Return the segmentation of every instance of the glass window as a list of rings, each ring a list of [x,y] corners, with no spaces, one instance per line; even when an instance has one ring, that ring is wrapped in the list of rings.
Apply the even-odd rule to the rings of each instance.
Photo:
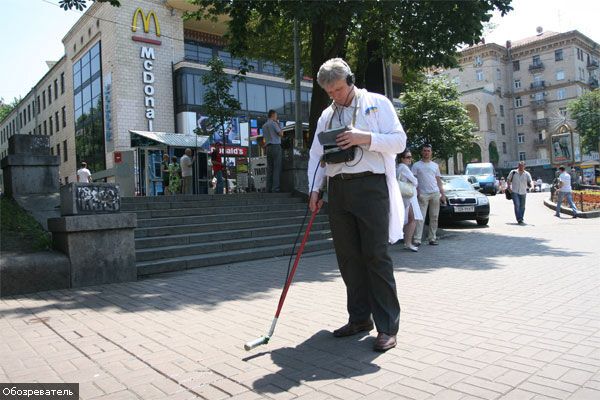
[[[519,161],[525,161],[526,159],[526,153],[524,152],[519,152]]]
[[[557,71],[556,74],[556,79],[559,80],[563,80],[565,79],[565,75],[564,71],[560,70],[562,71]]]
[[[213,52],[212,48],[201,46],[197,46],[198,56],[198,61],[203,62],[207,62],[211,60],[213,56]]]
[[[283,88],[270,87],[268,85],[266,88],[267,108],[268,110],[272,109],[277,111],[279,114],[284,113],[284,97]]]
[[[81,72],[79,71],[77,72],[75,72],[73,78],[74,90],[78,90],[81,85]]]
[[[562,100],[566,98],[566,90],[563,88],[557,90],[557,98],[558,100]]]
[[[559,112],[561,116],[566,117],[567,115],[567,108],[565,107],[560,107],[559,110]]]
[[[99,54],[100,46],[100,42],[98,42],[91,48],[90,53],[90,57],[93,57]]]
[[[92,97],[96,97],[100,95],[101,93],[101,80],[99,76],[92,82],[91,87],[91,91],[92,89],[91,95]]]
[[[85,114],[90,114],[91,112],[92,107],[92,103],[90,99],[90,101],[86,103],[85,102],[82,109],[82,113]]]
[[[515,98],[515,107],[522,107],[522,100],[520,96],[516,97]]]
[[[505,124],[503,123],[501,123],[501,134],[504,135],[505,135]]]
[[[558,49],[556,50],[555,51],[555,61],[559,61],[563,60],[563,51],[562,49]]]
[[[81,80],[82,84],[84,84],[89,80],[90,76],[90,64],[88,63],[84,64],[82,64],[81,75]]]
[[[540,57],[539,55],[536,55],[532,57],[532,61],[534,66],[537,66],[541,64]]]
[[[93,75],[100,71],[100,58],[101,57],[97,56],[91,59],[91,75]]]
[[[499,107],[500,112],[500,116],[503,117],[504,117],[504,107],[505,106],[501,105]]]
[[[482,81],[484,78],[483,70],[477,70],[476,73],[476,77],[477,81]]]
[[[523,115],[516,115],[516,123],[518,126],[522,126],[524,124],[524,120]]]
[[[514,85],[515,89],[517,89],[521,88],[521,83],[520,79],[516,79],[515,81],[514,79]]]
[[[83,98],[82,100],[84,104],[87,102],[91,101],[92,96],[91,95],[91,87],[90,85],[86,85],[82,91]]]
[[[239,82],[238,85],[238,98],[237,98],[240,103],[241,110],[247,110],[246,88],[246,83],[244,82]]]
[[[525,143],[525,137],[524,133],[518,133],[518,143]]]
[[[198,58],[198,46],[194,43],[189,42],[185,42],[184,46],[185,58],[187,60],[196,61],[200,60]]]
[[[64,94],[65,90],[65,84],[64,73],[65,72],[61,73],[60,80],[61,90],[61,94]]]
[[[520,69],[520,61],[518,60],[514,61],[513,62],[513,71],[519,71]]]
[[[247,83],[247,92],[248,110],[254,111],[267,112],[266,106],[265,89],[265,85],[260,85]]]
[[[544,99],[544,93],[542,92],[536,92],[535,95],[535,100],[538,100],[539,101]]]
[[[222,50],[218,51],[218,57],[224,62],[224,66],[229,69],[232,65],[232,58],[230,53],[226,51],[220,51]]]
[[[201,81],[201,76],[197,75],[193,75],[195,81],[194,86],[194,104],[199,105],[205,104],[204,103],[204,98],[203,100],[204,93],[203,88],[204,90],[204,87]]]
[[[186,95],[185,104],[195,104],[194,101],[194,80],[195,76],[191,74],[187,74],[186,77]]]
[[[502,142],[502,150],[503,154],[507,154],[507,146],[506,142]]]
[[[89,63],[90,59],[91,59],[90,52],[86,52],[81,58],[81,62],[82,66],[88,63]]]

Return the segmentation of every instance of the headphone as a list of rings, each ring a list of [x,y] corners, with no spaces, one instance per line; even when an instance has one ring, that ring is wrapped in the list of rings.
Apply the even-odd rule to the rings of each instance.
[[[349,65],[342,59],[340,59],[343,64],[347,69],[348,73],[346,77],[346,82],[348,86],[353,86],[355,82],[355,76],[351,71],[351,69]]]

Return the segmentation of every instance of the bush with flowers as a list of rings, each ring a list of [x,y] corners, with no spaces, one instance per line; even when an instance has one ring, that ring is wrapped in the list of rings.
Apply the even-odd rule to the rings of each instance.
[[[572,194],[573,200],[577,206],[579,210],[583,212],[590,211],[596,211],[600,210],[600,190],[591,190],[588,189],[584,190],[573,190]],[[555,202],[557,201],[557,191],[555,191],[552,197],[552,201]],[[565,207],[569,207],[566,198],[564,198],[562,203]]]

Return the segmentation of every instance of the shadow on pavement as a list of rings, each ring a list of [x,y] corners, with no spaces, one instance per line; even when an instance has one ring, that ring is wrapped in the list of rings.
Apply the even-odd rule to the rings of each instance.
[[[402,244],[396,244],[391,247],[391,254],[394,261],[395,271],[400,271],[414,273],[425,273],[444,268],[450,268],[472,270],[482,270],[495,269],[501,264],[497,259],[509,257],[515,264],[524,263],[518,260],[523,257],[583,257],[584,253],[571,250],[557,248],[550,245],[547,240],[519,236],[501,235],[478,230],[469,232],[442,231],[438,246],[430,246],[425,242],[420,246],[418,254],[404,250]],[[515,230],[521,227],[516,224]]]
[[[367,334],[354,336],[346,338],[334,338],[330,331],[321,330],[305,341],[295,347],[287,347],[269,352],[273,362],[281,368],[278,372],[267,375],[255,381],[252,388],[259,393],[266,393],[275,394],[288,391],[295,393],[292,388],[305,385],[316,388],[330,383],[322,381],[330,381],[376,373],[381,368],[377,365],[372,363],[381,353],[376,353],[372,349],[375,338]]]

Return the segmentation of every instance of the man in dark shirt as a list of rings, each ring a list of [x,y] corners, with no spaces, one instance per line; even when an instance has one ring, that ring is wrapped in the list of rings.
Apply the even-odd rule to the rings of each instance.
[[[277,118],[278,118],[276,111],[272,109],[268,111],[268,121],[262,126],[263,135],[263,139],[266,146],[267,160],[267,192],[280,192],[280,179],[282,163],[281,138],[283,134]]]

